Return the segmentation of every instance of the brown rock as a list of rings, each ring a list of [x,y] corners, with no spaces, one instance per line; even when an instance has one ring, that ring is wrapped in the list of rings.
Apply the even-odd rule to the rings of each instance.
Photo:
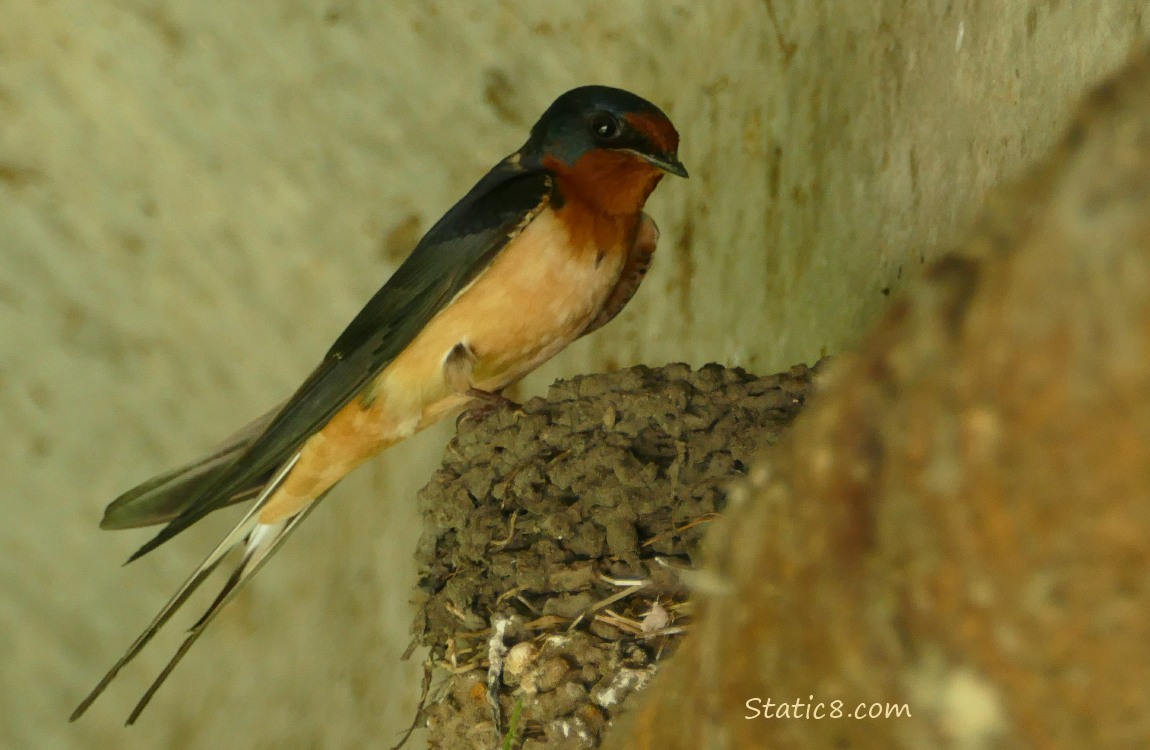
[[[1144,53],[1090,97],[1056,151],[1017,188],[996,198],[985,221],[963,251],[942,261],[892,307],[858,352],[832,364],[821,394],[732,502],[727,523],[713,531],[692,634],[647,690],[648,702],[604,745],[631,748],[1093,748],[1150,746],[1150,575],[1150,147],[1150,55]],[[849,715],[860,704],[906,704],[909,717],[865,719],[805,719],[809,705],[838,701]],[[782,718],[762,718],[761,709],[770,698]]]

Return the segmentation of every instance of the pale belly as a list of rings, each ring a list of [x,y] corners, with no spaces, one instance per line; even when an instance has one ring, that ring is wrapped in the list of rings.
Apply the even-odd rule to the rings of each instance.
[[[379,374],[366,396],[354,400],[305,443],[295,468],[260,515],[265,524],[294,512],[333,485],[364,460],[465,406],[472,398],[451,389],[445,377],[444,362],[458,343],[464,343],[476,357],[472,385],[480,390],[497,391],[526,375],[577,338],[604,304],[620,276],[629,249],[620,241],[615,247],[569,247],[561,224],[545,209],[487,269],[445,309],[438,313],[406,348]]]
[[[425,427],[465,404],[470,398],[451,391],[444,379],[443,363],[457,343],[464,343],[477,358],[472,384],[481,390],[497,391],[523,377],[574,341],[598,312],[619,279],[628,250],[625,246],[572,248],[555,242],[564,236],[562,228],[550,211],[543,211],[467,290],[429,323],[414,341],[379,375],[375,392],[387,403],[390,420],[397,418],[413,431]]]

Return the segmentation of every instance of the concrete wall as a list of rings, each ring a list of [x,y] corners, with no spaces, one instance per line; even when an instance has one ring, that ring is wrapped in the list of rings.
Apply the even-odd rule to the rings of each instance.
[[[433,430],[373,463],[346,482],[202,641],[136,728],[125,734],[117,725],[176,641],[161,637],[76,727],[64,717],[232,519],[217,519],[126,570],[118,565],[148,532],[102,533],[95,527],[103,504],[132,483],[194,453],[289,392],[430,223],[492,163],[520,145],[531,122],[558,92],[587,81],[622,85],[662,104],[679,126],[691,181],[666,181],[650,205],[664,238],[653,274],[623,317],[528,379],[521,394],[536,394],[554,377],[639,362],[718,361],[765,371],[847,348],[883,306],[886,290],[960,235],[984,191],[1048,145],[1083,86],[1117,65],[1145,31],[1141,2],[1023,2],[847,3],[720,2],[451,3],[276,0],[224,3],[0,0],[0,420],[0,474],[6,481],[0,537],[0,745],[6,747],[363,747],[387,742],[410,715],[417,671],[396,661],[406,642],[415,493],[438,460],[448,429]]]

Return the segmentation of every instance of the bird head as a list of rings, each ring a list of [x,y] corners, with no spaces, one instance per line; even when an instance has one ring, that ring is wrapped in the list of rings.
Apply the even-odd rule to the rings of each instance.
[[[687,177],[687,171],[677,157],[679,134],[664,112],[647,100],[624,90],[602,86],[585,86],[563,93],[544,113],[532,129],[528,142],[519,153],[526,164],[547,169],[556,175],[561,191],[574,191],[610,213],[625,213],[639,210],[664,173]]]

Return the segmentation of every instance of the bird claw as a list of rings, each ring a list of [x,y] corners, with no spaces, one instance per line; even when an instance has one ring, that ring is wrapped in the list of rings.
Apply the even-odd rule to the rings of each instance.
[[[456,421],[457,427],[465,421],[481,422],[495,411],[502,409],[511,409],[517,414],[524,414],[522,405],[504,396],[500,393],[485,391],[474,388],[467,390],[467,395],[471,396],[473,400],[467,409],[458,416]]]

